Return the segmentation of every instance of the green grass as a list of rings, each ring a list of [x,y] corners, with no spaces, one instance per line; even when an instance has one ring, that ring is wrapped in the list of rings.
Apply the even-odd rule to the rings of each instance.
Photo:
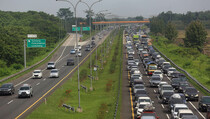
[[[204,55],[195,49],[191,48],[186,48],[182,46],[178,46],[175,44],[168,42],[168,40],[166,38],[160,37],[159,36],[158,41],[156,40],[153,41],[153,45],[156,47],[175,63],[179,66],[184,69],[194,77],[207,88],[210,89],[210,72],[209,74],[210,68],[210,59],[208,56]],[[189,81],[193,84],[198,88],[201,89],[200,87],[195,85],[195,82],[191,81]],[[207,95],[210,95],[204,91],[200,90],[203,92]],[[153,39],[155,39],[154,36]]]
[[[47,104],[42,103],[39,107],[32,112],[27,118],[30,119],[35,119],[39,118],[40,119],[44,118],[51,119],[83,119],[81,118],[90,119],[108,119],[113,118],[114,115],[116,98],[117,98],[118,88],[119,74],[121,70],[120,68],[121,62],[117,61],[116,60],[116,65],[114,73],[110,73],[110,65],[113,61],[111,60],[116,56],[115,52],[117,46],[121,46],[117,50],[117,59],[121,58],[121,54],[120,56],[122,45],[122,30],[115,38],[115,40],[112,46],[111,45],[111,50],[106,55],[105,59],[104,68],[103,70],[99,70],[99,80],[93,80],[93,91],[89,91],[86,93],[83,88],[82,90],[81,88],[81,105],[83,112],[79,113],[80,112],[75,112],[69,111],[63,107],[62,106],[63,103],[68,104],[76,108],[78,107],[78,102],[77,79],[77,72],[74,73],[72,77],[65,81],[65,83],[56,90],[52,95],[47,98]],[[89,75],[89,60],[88,60],[80,66],[80,71],[82,71],[87,70]],[[86,78],[80,83],[83,85],[89,88],[90,86],[90,79]],[[69,91],[71,92],[68,94],[64,92]],[[118,106],[118,111],[121,111],[119,110],[121,105]],[[98,51],[100,51],[101,47],[101,45],[98,49]],[[94,53],[92,57],[95,57],[95,53]],[[107,40],[111,39],[109,37]],[[95,75],[95,73],[92,74]]]

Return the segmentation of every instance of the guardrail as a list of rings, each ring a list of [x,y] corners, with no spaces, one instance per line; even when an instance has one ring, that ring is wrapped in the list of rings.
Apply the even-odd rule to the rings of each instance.
[[[0,83],[7,80],[20,74],[38,65],[47,59],[59,46],[68,38],[70,34],[69,34],[64,38],[65,39],[61,41],[56,47],[56,48],[53,49],[47,56],[48,57],[46,57],[40,61],[33,65],[29,67],[24,69],[21,71],[7,77],[0,80]]]
[[[198,81],[197,80],[197,79],[192,76],[186,71],[177,65],[169,58],[160,51],[153,45],[153,48],[157,51],[169,61],[176,67],[180,70],[187,74],[188,78],[189,76],[190,78],[191,79],[198,85],[202,88],[207,92],[210,93],[210,90],[204,86]]]

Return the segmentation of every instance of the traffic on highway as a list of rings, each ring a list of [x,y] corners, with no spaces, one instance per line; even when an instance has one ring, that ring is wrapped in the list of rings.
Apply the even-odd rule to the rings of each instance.
[[[9,83],[3,84],[0,88],[0,115],[1,119],[23,118],[25,117],[42,102],[47,99],[45,98],[52,93],[64,80],[68,79],[78,66],[77,63],[76,57],[79,57],[79,65],[81,65],[98,46],[100,44],[104,41],[111,31],[112,30],[104,30],[93,36],[95,39],[88,40],[83,42],[79,42],[78,48],[75,47],[76,38],[75,40],[75,34],[70,34],[69,37],[57,51],[52,57],[49,62],[46,63],[34,70]],[[75,53],[72,53],[72,49],[74,49]],[[89,49],[88,51],[86,50],[87,46]],[[101,37],[101,39],[98,38]]]
[[[127,79],[126,77],[122,80],[128,80],[128,83],[130,95],[131,113],[132,119],[195,119],[208,119],[209,112],[207,113],[210,107],[210,96],[205,96],[194,87],[190,83],[185,75],[177,70],[171,63],[166,60],[153,48],[151,39],[146,31],[140,31],[136,29],[140,26],[134,26],[130,27],[127,27],[124,32],[124,57],[126,66],[123,70],[127,70]]]

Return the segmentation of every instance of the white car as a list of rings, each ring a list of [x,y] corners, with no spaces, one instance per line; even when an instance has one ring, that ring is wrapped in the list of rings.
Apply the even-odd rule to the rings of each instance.
[[[171,111],[171,114],[174,119],[177,119],[177,114],[180,109],[189,109],[187,105],[185,104],[174,104],[174,106]]]
[[[130,49],[129,51],[128,49],[128,54],[133,54],[134,55],[135,54],[134,50]]]
[[[139,104],[141,104],[143,102],[149,102],[150,104],[155,103],[149,98],[151,97],[145,96],[141,96],[143,97],[139,97],[137,101],[135,101],[135,106],[136,104],[135,109],[137,110],[139,106]]]
[[[162,96],[164,91],[169,91],[174,92],[174,88],[170,85],[162,85],[160,91],[160,99]]]
[[[59,73],[58,69],[52,69],[50,73],[50,78],[58,78],[59,77]]]
[[[81,45],[78,45],[78,49],[81,50],[82,46],[81,48]]]
[[[54,62],[49,62],[47,66],[47,69],[55,69],[56,65]]]
[[[155,70],[153,73],[153,75],[159,75],[161,79],[163,79],[163,75],[161,71],[159,70]]]
[[[152,102],[142,102],[140,103],[139,104],[137,108],[136,107],[137,113],[136,111],[138,117],[139,116],[140,116],[143,111],[145,106],[148,105],[152,104],[150,103]]]
[[[23,84],[18,91],[18,98],[25,97],[29,97],[29,98],[33,96],[33,92],[32,88],[30,84]]]
[[[173,72],[178,70],[174,69],[176,68],[170,67],[172,68],[169,68],[167,73],[169,74],[166,74],[170,77]]]
[[[77,56],[81,57],[82,55],[81,51],[77,51],[76,56]]]
[[[33,78],[42,78],[42,71],[40,70],[34,70],[33,74],[32,75]]]
[[[180,109],[177,114],[177,118],[175,119],[182,119],[183,115],[194,115],[192,111],[193,110],[187,109]]]

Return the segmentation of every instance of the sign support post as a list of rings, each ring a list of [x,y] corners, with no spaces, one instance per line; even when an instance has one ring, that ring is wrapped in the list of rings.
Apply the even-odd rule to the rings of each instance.
[[[26,68],[26,42],[25,44],[26,40],[22,40],[24,41],[24,68]]]

